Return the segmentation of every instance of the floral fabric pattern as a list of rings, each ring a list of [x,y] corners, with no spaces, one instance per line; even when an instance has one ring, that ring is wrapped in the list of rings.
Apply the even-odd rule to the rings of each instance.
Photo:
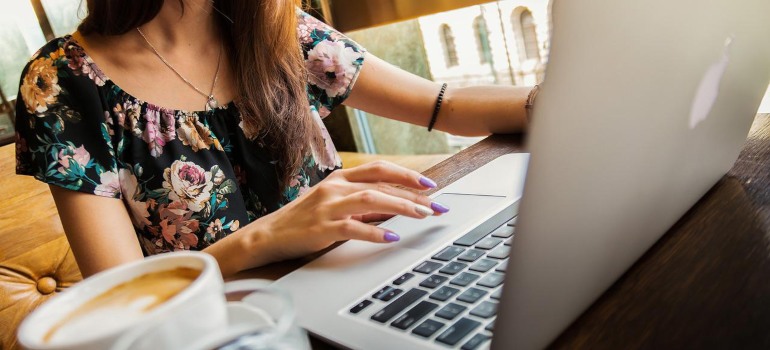
[[[41,181],[68,189],[121,200],[129,214],[145,255],[177,250],[203,249],[252,221],[277,209],[302,195],[313,185],[341,166],[341,161],[321,119],[347,98],[363,63],[364,51],[359,45],[307,14],[300,12],[297,30],[303,49],[308,74],[307,93],[309,110],[321,128],[326,148],[312,150],[302,167],[285,188],[280,188],[271,156],[259,139],[259,133],[244,126],[235,102],[212,110],[192,112],[168,109],[137,99],[112,82],[70,35],[53,40],[36,53],[23,71],[17,103],[17,174],[33,176]]]

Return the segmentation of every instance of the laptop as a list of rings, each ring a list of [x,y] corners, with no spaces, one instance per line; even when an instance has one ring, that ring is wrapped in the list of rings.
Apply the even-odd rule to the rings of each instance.
[[[431,195],[453,209],[446,215],[419,220],[399,216],[380,224],[402,235],[400,243],[380,245],[351,240],[274,283],[293,295],[301,327],[338,346],[356,349],[534,349],[546,347],[597,298],[730,169],[742,147],[770,77],[769,0],[698,0],[604,1],[553,0],[551,11],[553,25],[547,74],[537,99],[527,142],[528,153],[502,156]]]

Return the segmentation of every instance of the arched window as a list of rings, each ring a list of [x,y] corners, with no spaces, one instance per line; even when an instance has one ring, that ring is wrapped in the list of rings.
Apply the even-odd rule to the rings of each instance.
[[[529,10],[526,10],[521,13],[520,18],[521,27],[523,38],[526,55],[527,59],[535,59],[539,60],[540,58],[538,47],[539,46],[537,38],[537,34],[536,29],[532,15]]]
[[[488,35],[488,31],[486,22],[483,16],[479,16],[474,19],[473,25],[477,46],[477,50],[479,54],[481,64],[491,63],[491,52],[489,40]]]
[[[539,45],[537,37],[536,27],[534,21],[531,11],[528,9],[524,8],[515,10],[513,21],[514,27],[517,32],[519,52],[520,58],[523,60],[529,60],[531,59],[540,60]]]
[[[442,24],[440,28],[440,34],[444,50],[444,54],[447,67],[452,67],[458,65],[458,60],[454,37],[451,28],[446,24]]]

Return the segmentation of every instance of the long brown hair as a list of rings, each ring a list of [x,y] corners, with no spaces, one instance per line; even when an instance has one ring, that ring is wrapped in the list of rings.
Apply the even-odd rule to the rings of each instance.
[[[235,78],[239,96],[236,101],[242,117],[244,130],[260,139],[276,161],[276,173],[280,185],[286,185],[301,166],[312,147],[322,152],[323,146],[320,129],[310,114],[306,94],[306,72],[297,34],[297,9],[301,6],[299,0],[214,0],[213,5],[221,13],[213,12],[217,19]],[[164,0],[87,0],[88,15],[77,28],[82,34],[121,35],[148,22],[158,14],[163,5]],[[183,0],[179,0],[184,7]]]

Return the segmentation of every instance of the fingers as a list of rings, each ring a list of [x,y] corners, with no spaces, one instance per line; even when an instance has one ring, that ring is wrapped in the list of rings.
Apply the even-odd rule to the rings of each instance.
[[[389,214],[380,214],[375,213],[371,214],[367,214],[351,216],[353,217],[351,218],[362,222],[371,224],[372,223],[376,223],[385,221],[393,217],[395,215]]]
[[[436,183],[432,180],[415,171],[408,169],[386,161],[377,161],[345,170],[337,171],[350,182],[356,182],[373,183],[382,182],[401,185],[407,187],[422,190],[432,189],[436,187]]]
[[[390,232],[379,227],[363,223],[359,221],[351,219],[335,221],[330,228],[333,233],[335,239],[339,241],[352,239],[380,243],[387,243],[399,241],[401,239],[396,233]]]
[[[398,188],[383,182],[379,183],[355,183],[351,184],[352,191],[349,193],[368,190],[375,190],[391,196],[398,197],[420,204],[427,207],[431,207],[432,202],[429,197],[411,191]]]
[[[333,202],[329,209],[330,214],[334,218],[348,218],[353,215],[378,214],[388,214],[401,215],[416,218],[424,218],[434,214],[434,210],[429,207],[422,205],[406,199],[386,194],[377,190],[367,189],[368,190],[359,191],[347,196]]]
[[[318,185],[318,190],[326,196],[346,196],[358,192],[368,190],[375,190],[391,196],[403,198],[426,207],[430,208],[438,215],[448,212],[449,208],[437,202],[433,202],[430,198],[424,195],[400,188],[395,187],[389,184],[383,182],[377,183],[364,183],[333,181]]]
[[[449,208],[440,203],[432,201],[429,197],[421,194],[395,187],[385,183],[369,184],[361,183],[353,184],[352,188],[356,191],[361,191],[371,189],[393,196],[403,198],[405,199],[432,209],[435,215],[440,215],[449,211]]]

